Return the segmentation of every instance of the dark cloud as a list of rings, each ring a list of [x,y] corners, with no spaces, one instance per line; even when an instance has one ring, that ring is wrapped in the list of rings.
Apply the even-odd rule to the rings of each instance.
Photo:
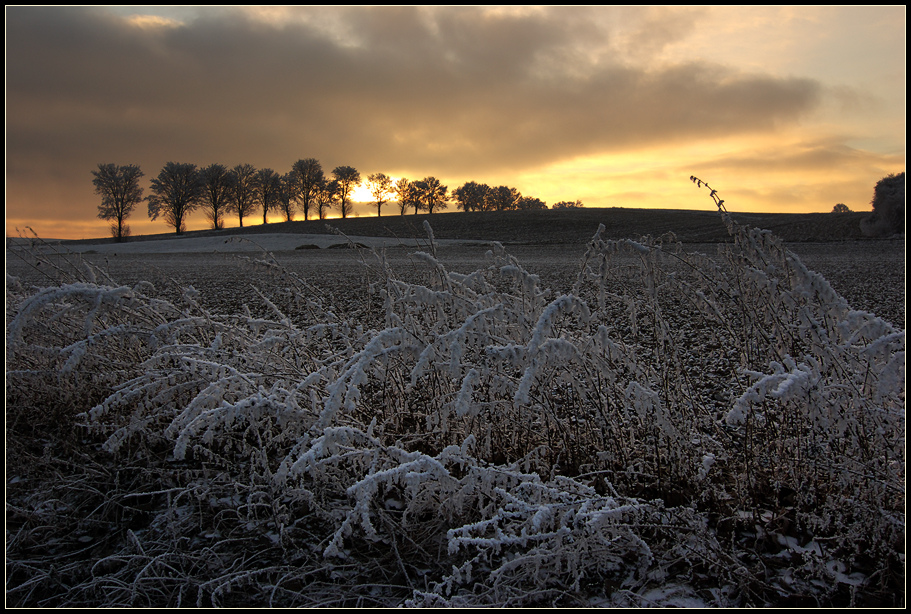
[[[714,135],[748,134],[793,122],[818,106],[823,91],[814,80],[739,73],[730,68],[698,63],[653,65],[628,62],[630,38],[615,37],[609,25],[597,25],[590,8],[517,12],[465,7],[431,10],[414,7],[323,9],[300,9],[298,17],[278,27],[236,11],[207,12],[179,27],[139,27],[102,9],[57,7],[7,7],[7,178],[14,183],[43,174],[89,184],[88,173],[99,162],[140,163],[150,176],[168,160],[270,166],[284,173],[297,158],[316,157],[327,167],[348,163],[364,170],[449,176],[486,175],[544,165],[580,155],[646,147]],[[642,54],[682,35],[692,18],[677,23],[652,12]]]
[[[817,104],[820,89],[813,81],[738,74],[722,68],[692,64],[647,70],[608,64],[584,66],[582,46],[597,34],[592,30],[580,39],[568,22],[546,14],[486,15],[478,9],[460,8],[429,14],[414,8],[348,10],[350,46],[305,23],[277,28],[232,14],[199,19],[177,28],[140,29],[95,9],[23,8],[8,11],[8,121],[17,143],[27,144],[37,133],[78,126],[98,144],[130,139],[137,148],[151,147],[169,156],[213,154],[229,148],[252,157],[272,149],[340,160],[356,156],[371,166],[453,165],[463,172],[546,163],[567,156],[714,133],[763,129],[797,118]]]

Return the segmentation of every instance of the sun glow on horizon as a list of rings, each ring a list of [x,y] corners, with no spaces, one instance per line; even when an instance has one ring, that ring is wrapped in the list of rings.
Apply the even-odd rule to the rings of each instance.
[[[355,187],[351,195],[352,202],[359,203],[370,204],[375,205],[375,198],[368,185],[368,174],[362,174],[360,184]],[[396,183],[402,177],[388,175],[391,181],[390,189],[386,196],[387,204],[391,201],[395,199],[394,187]]]

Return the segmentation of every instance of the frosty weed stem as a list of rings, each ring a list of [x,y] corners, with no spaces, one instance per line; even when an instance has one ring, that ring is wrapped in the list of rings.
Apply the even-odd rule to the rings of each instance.
[[[693,183],[697,184],[697,187],[702,187],[703,185],[710,190],[710,195],[720,211],[727,213],[727,212],[724,206],[724,200],[720,199],[717,194],[717,190],[712,188],[704,181],[694,176],[691,176],[690,179]]]

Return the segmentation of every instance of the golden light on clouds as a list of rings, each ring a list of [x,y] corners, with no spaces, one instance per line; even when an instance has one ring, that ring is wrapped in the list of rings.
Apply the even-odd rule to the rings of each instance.
[[[126,20],[130,25],[138,28],[150,30],[165,28],[172,28],[181,26],[183,23],[175,19],[156,15],[137,15],[128,16]]]
[[[887,174],[905,170],[905,7],[897,7],[188,7],[22,7],[7,7],[7,234],[28,224],[43,236],[106,236],[108,224],[98,219],[90,172],[100,163],[140,164],[145,190],[166,162],[249,164],[286,173],[297,159],[316,157],[328,177],[336,166],[351,165],[365,178],[375,171],[415,180],[434,175],[452,190],[467,181],[511,186],[549,203],[580,199],[588,206],[703,208],[708,204],[692,190],[687,177],[694,173],[724,190],[732,211],[829,211],[839,201],[856,210],[868,209],[874,183]],[[150,223],[143,204],[129,220],[135,235],[169,231],[161,222]],[[190,229],[206,227],[201,213],[188,219]],[[361,187],[354,200],[372,203],[370,192]]]

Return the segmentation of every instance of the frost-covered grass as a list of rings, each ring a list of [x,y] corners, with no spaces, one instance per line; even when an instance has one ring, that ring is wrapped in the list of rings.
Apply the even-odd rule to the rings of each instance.
[[[189,606],[792,605],[904,605],[905,333],[872,314],[857,311],[768,232],[737,224],[721,212],[733,241],[711,256],[686,252],[670,237],[609,241],[600,232],[590,240],[573,277],[555,294],[500,245],[493,245],[483,266],[463,274],[449,270],[431,236],[413,257],[420,270],[404,279],[381,252],[362,253],[366,284],[360,303],[342,307],[266,252],[249,260],[282,292],[259,292],[260,310],[225,313],[209,310],[193,287],[167,299],[149,283],[121,287],[87,264],[50,262],[67,280],[38,290],[7,279],[7,601],[20,606]]]

